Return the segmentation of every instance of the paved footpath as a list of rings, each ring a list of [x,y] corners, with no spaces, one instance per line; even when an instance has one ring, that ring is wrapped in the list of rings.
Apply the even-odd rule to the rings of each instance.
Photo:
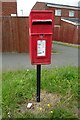
[[[50,65],[43,65],[43,67],[47,68],[60,67],[68,65],[71,65],[78,66],[78,56],[79,56],[78,52],[80,49],[72,47],[62,46],[64,45],[53,44],[53,50],[57,52],[55,53],[53,53],[52,56],[52,61]],[[2,62],[2,69],[3,71],[14,70],[29,69],[35,68],[37,66],[31,65],[30,60],[29,54],[13,53],[4,53],[1,55],[0,53],[0,63]],[[0,64],[0,69],[1,69],[1,65]]]

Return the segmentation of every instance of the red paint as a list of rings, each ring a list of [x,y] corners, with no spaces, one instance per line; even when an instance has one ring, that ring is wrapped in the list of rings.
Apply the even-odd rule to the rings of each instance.
[[[50,10],[32,10],[30,14],[29,21],[29,25],[30,25],[29,29],[30,41],[30,52],[31,64],[50,64],[51,62],[51,55],[52,43],[53,27],[53,12]],[[41,47],[42,49],[39,48]]]

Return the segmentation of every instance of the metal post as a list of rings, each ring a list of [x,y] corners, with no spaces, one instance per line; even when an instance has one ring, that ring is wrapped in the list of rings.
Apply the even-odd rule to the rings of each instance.
[[[40,102],[40,84],[41,72],[41,65],[37,65],[37,102]]]

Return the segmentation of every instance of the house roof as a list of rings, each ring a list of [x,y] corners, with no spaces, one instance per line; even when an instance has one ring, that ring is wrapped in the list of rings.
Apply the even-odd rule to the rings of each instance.
[[[35,5],[34,5],[32,9],[47,9],[46,7],[61,8],[69,9],[72,10],[70,9],[75,10],[80,10],[80,6],[73,6],[60,4],[57,4],[45,2],[39,2],[37,1]],[[46,8],[44,8],[44,7],[45,7]]]
[[[61,20],[72,24],[75,25],[80,25],[80,19],[78,18],[61,18]]]
[[[80,10],[80,9],[79,5],[77,8],[77,6],[73,6],[67,5],[59,4],[47,3],[48,8],[49,7],[53,7],[62,8],[71,9]]]

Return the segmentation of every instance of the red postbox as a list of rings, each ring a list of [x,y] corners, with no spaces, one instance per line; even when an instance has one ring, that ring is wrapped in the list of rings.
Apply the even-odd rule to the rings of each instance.
[[[30,12],[29,21],[29,28],[30,44],[30,52],[31,64],[37,64],[35,65],[42,64],[50,64],[51,62],[51,55],[52,43],[53,27],[53,11],[49,10],[33,10]]]

